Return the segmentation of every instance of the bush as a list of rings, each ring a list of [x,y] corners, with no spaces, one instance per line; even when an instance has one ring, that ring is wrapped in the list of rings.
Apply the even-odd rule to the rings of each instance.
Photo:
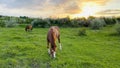
[[[111,17],[113,18],[104,18],[104,20],[107,25],[111,25],[116,23],[116,22],[115,18]]]
[[[78,36],[86,36],[87,35],[86,30],[85,28],[81,28],[78,32]]]
[[[36,19],[34,20],[30,23],[34,26],[32,27],[43,27],[41,28],[49,27],[50,26],[50,22],[47,20],[40,19]]]
[[[90,27],[93,29],[100,29],[105,26],[106,26],[106,24],[104,20],[103,19],[95,18],[97,19],[93,19],[90,24]]]
[[[5,21],[1,20],[0,23],[0,27],[5,27]]]
[[[11,20],[9,21],[5,21],[5,26],[8,27],[15,27],[17,24],[15,20]]]
[[[115,28],[118,34],[120,35],[120,23],[117,23],[115,26]]]

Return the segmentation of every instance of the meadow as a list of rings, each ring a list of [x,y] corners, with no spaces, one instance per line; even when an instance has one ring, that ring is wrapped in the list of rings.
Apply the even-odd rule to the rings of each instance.
[[[78,31],[82,28],[61,28],[60,33],[61,31],[61,39],[62,47],[62,51],[60,51],[58,47],[56,56],[58,56],[54,59],[53,59],[48,55],[46,45],[47,44],[46,40],[46,36],[48,29],[49,28],[34,28],[32,32],[25,32],[23,27],[5,28],[0,28],[0,68],[120,68],[120,36],[116,34],[115,35],[115,31],[112,26],[107,26],[100,30],[92,30],[88,28],[86,28],[87,30],[87,35],[85,36],[78,36]]]

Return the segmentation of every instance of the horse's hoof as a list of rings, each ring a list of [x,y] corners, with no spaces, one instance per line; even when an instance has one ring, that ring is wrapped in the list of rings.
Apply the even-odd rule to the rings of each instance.
[[[52,57],[52,59],[56,59],[56,57]]]

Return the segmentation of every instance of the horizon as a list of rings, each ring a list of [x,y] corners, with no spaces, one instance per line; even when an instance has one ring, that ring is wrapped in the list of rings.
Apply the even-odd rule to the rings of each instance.
[[[120,16],[120,4],[119,6],[120,0],[100,0],[102,1],[94,0],[8,0],[10,1],[5,0],[1,0],[0,3],[0,15],[11,16],[15,16],[17,17],[24,16],[38,18],[38,17],[43,18],[50,18],[48,17],[55,18],[63,18],[69,16],[71,18],[84,17],[86,18],[90,16],[98,17],[105,16],[103,17],[110,16]]]

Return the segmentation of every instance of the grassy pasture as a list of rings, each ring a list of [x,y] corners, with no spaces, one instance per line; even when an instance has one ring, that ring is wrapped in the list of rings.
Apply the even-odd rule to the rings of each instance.
[[[111,28],[113,27],[106,27],[100,30],[93,30],[87,29],[87,36],[79,36],[77,35],[80,28],[61,28],[61,40],[63,49],[61,52],[58,48],[57,51],[57,58],[55,59],[50,58],[47,53],[46,42],[46,36],[48,29],[49,28],[34,28],[32,32],[25,32],[23,27],[16,27],[14,28],[0,28],[0,68],[120,68],[120,36],[115,34],[114,35],[115,31]]]

